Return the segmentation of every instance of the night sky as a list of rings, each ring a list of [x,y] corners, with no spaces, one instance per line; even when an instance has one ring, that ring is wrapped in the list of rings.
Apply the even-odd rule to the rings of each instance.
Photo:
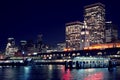
[[[118,0],[78,0],[36,0],[38,1],[34,0],[3,0],[1,1],[0,2],[0,48],[6,45],[8,36],[9,37],[14,37],[17,43],[21,40],[26,40],[33,39],[34,41],[37,39],[37,35],[39,34],[43,34],[43,39],[44,43],[51,44],[55,44],[59,42],[64,42],[65,40],[65,23],[75,21],[83,21],[83,18],[84,6],[87,5],[98,2],[105,4],[106,8],[106,21],[110,21],[109,20],[113,21],[113,23],[119,26],[120,26],[120,5],[118,1]]]

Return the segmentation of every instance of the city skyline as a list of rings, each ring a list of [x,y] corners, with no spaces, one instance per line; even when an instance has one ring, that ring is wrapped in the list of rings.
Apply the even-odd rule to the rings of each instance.
[[[1,21],[0,27],[1,25],[0,38],[0,43],[2,46],[6,45],[8,36],[9,37],[14,37],[16,41],[17,42],[21,40],[27,40],[31,39],[36,40],[38,34],[43,34],[43,41],[48,44],[55,44],[61,42],[65,42],[65,23],[75,21],[83,21],[84,10],[84,6],[92,4],[99,2],[103,3],[105,5],[106,13],[106,21],[113,21],[113,23],[119,26],[119,17],[118,17],[120,12],[116,10],[118,6],[120,5],[116,3],[118,2],[112,1],[107,2],[103,1],[91,1],[93,2],[85,1],[80,1],[74,0],[76,1],[68,1],[70,2],[64,1],[59,1],[49,2],[51,1],[42,2],[28,1],[30,2],[24,1],[11,1],[3,2],[3,4],[1,4],[1,17],[0,21]],[[119,33],[119,38],[120,36],[120,31]],[[110,4],[111,3],[113,4]]]
[[[1,72],[0,78],[3,80],[61,80],[115,80],[119,80],[120,78],[120,38],[120,20],[119,1],[108,0],[1,0],[0,3],[0,74]]]

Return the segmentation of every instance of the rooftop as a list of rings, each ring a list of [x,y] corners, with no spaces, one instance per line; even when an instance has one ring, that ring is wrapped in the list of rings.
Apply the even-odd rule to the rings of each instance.
[[[73,21],[75,22],[70,22],[65,24],[66,26],[79,24],[82,25],[83,25],[83,22],[77,21]]]
[[[92,4],[90,5],[84,6],[84,8],[88,8],[96,6],[100,6],[105,7],[105,5],[99,2],[99,3]]]

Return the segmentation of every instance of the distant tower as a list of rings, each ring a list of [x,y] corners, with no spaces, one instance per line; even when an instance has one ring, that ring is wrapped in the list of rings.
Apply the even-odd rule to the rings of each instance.
[[[25,40],[21,40],[20,43],[20,50],[25,52],[27,47],[27,41]]]
[[[8,38],[8,43],[12,44],[11,45],[11,47],[15,47],[15,39],[13,38]]]
[[[15,47],[15,42],[14,38],[8,38],[8,42],[6,48],[6,52],[4,53],[8,56],[13,56],[15,53],[15,51],[16,53],[18,49]]]
[[[67,49],[76,50],[80,50],[80,40],[81,34],[81,30],[83,26],[83,23],[78,21],[73,22],[67,23],[66,24],[66,47]]]
[[[97,4],[92,4],[84,7],[85,10],[84,15],[84,22],[85,20],[89,31],[90,37],[90,45],[96,44],[100,44],[105,42],[105,5],[104,5],[100,3],[95,3]]]
[[[108,21],[107,23],[106,21],[105,30],[105,34],[106,40],[105,38],[106,42],[107,43],[116,42],[118,39],[118,27],[111,22],[113,21]]]
[[[26,49],[27,53],[26,55],[32,55],[34,53],[35,49],[35,45],[33,41],[34,40],[28,40],[26,45],[27,51]]]
[[[86,47],[90,46],[90,42],[89,37],[90,37],[88,28],[86,22],[84,20],[84,24],[83,27],[81,31],[81,35],[80,44],[81,44],[80,49],[82,50]]]
[[[42,40],[42,36],[44,35],[41,34],[37,36],[37,52],[42,52],[42,44],[43,46]]]
[[[66,47],[66,43],[59,43],[57,44],[58,50],[59,51],[64,51],[64,50]]]

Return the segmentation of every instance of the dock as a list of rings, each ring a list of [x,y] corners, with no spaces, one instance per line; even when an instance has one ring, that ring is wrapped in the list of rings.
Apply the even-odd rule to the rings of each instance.
[[[0,65],[1,67],[10,66],[14,67],[15,66],[30,66],[45,65],[64,65],[66,69],[70,68],[71,69],[79,69],[94,68],[108,68],[110,70],[114,67],[118,66],[117,65],[117,64],[116,62],[111,60],[110,58],[96,57],[75,57],[72,59],[61,59],[51,60],[47,60],[35,59],[35,60],[31,58],[28,58],[24,60],[21,59],[17,60],[12,59],[14,60],[0,60]]]

